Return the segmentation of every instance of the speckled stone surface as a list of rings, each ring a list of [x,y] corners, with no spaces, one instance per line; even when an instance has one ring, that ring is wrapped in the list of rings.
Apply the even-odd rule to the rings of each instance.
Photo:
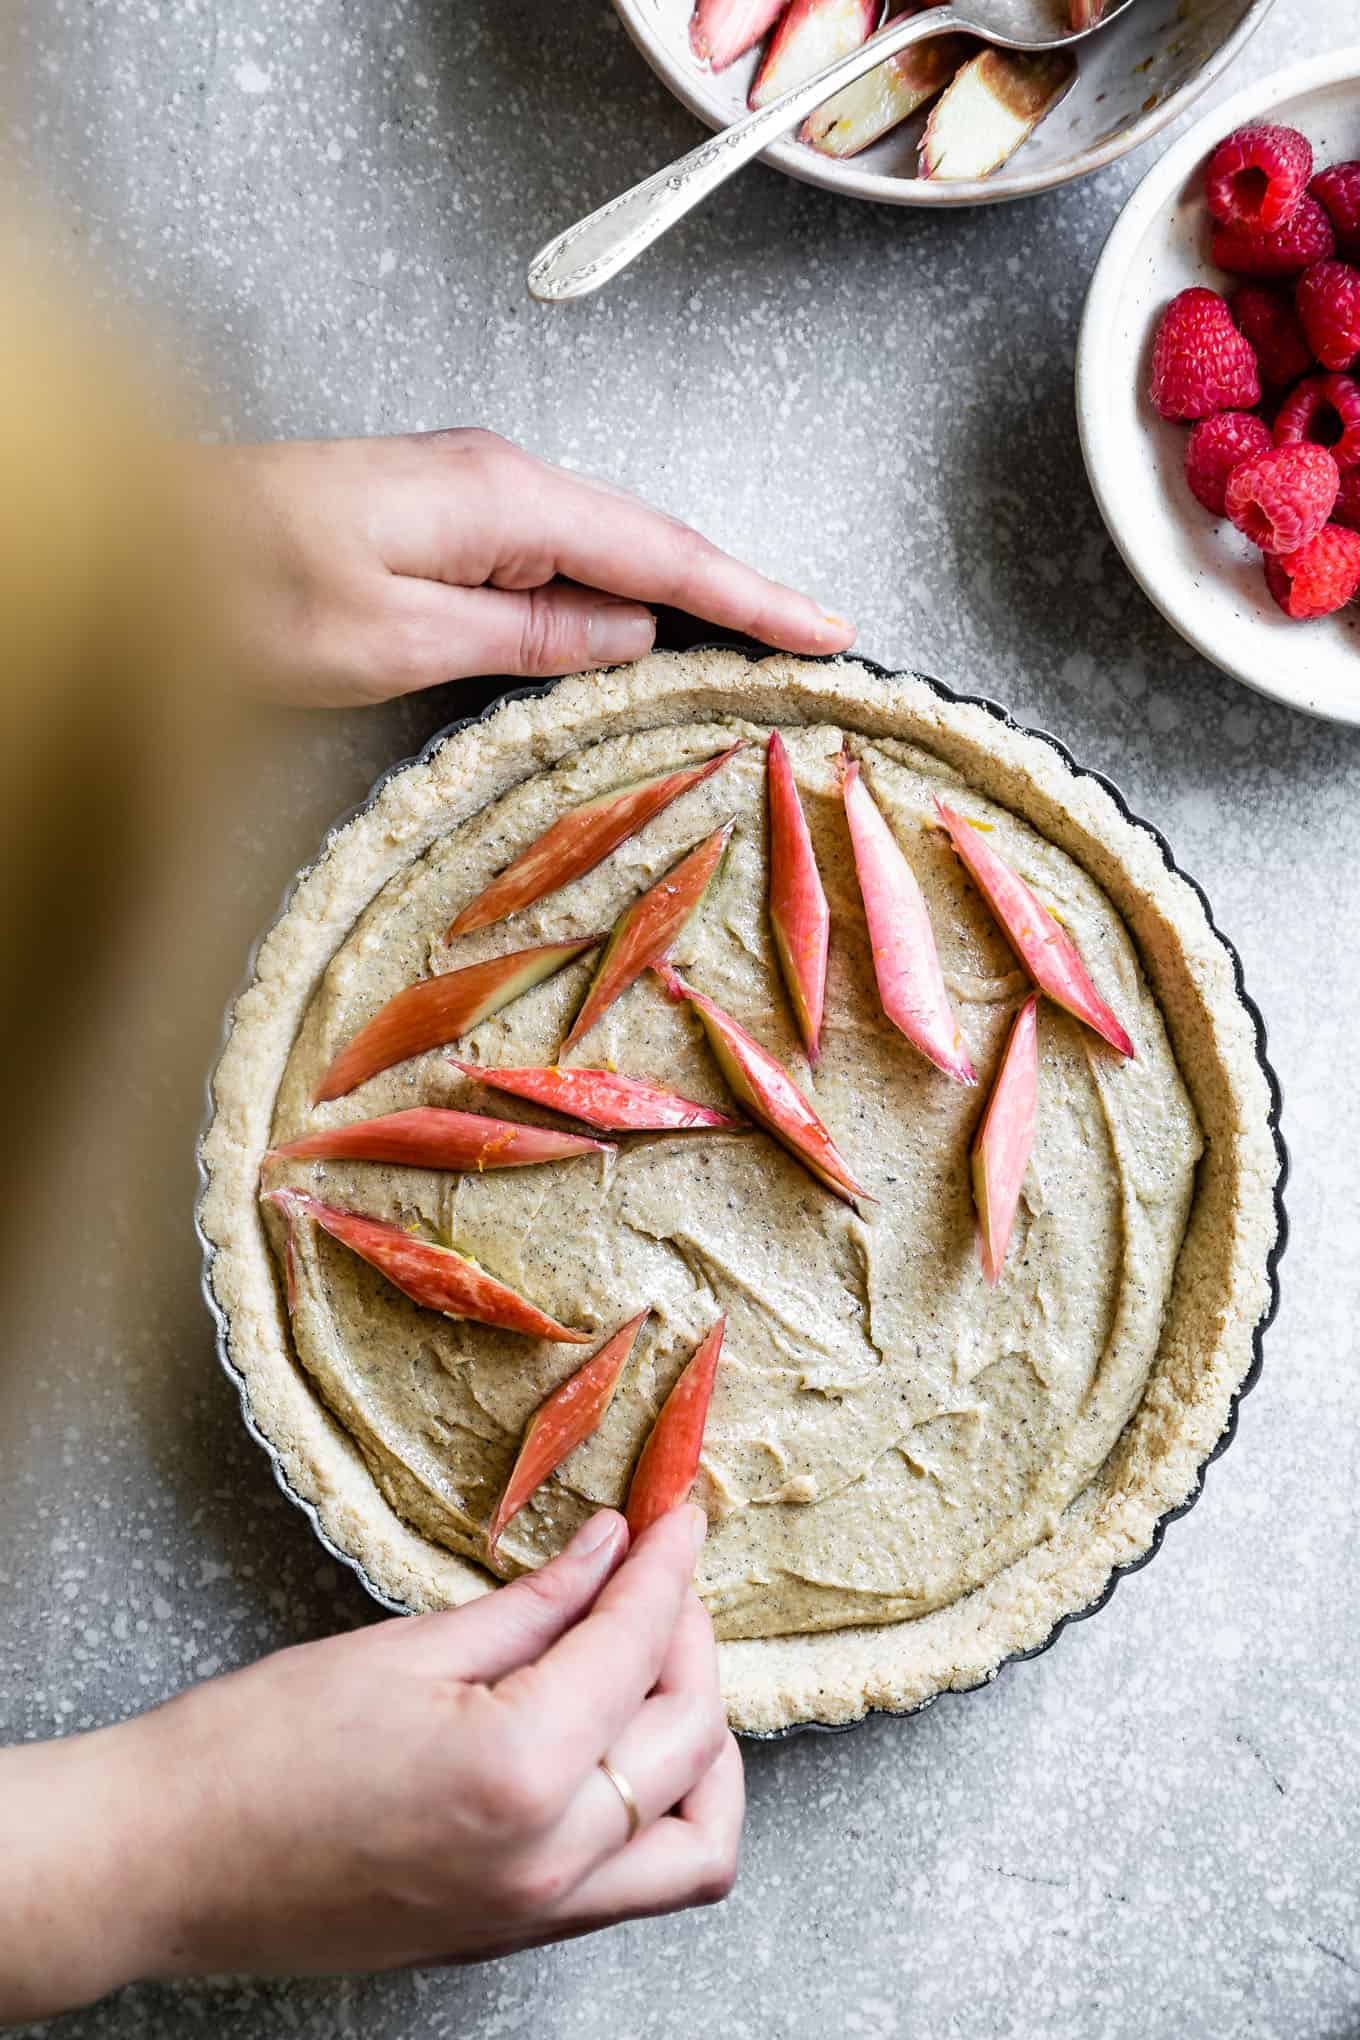
[[[443,6],[432,0],[54,1],[22,29],[19,148],[68,208],[75,240],[134,298],[164,310],[208,429],[224,436],[372,431],[479,421],[644,492],[859,621],[864,651],[996,696],[1114,777],[1204,883],[1266,1012],[1295,1161],[1283,1307],[1235,1444],[1156,1561],[1046,1656],[916,1719],[749,1750],[750,1818],[742,1882],[725,1908],[471,1971],[336,1983],[136,1990],[60,2025],[67,2036],[438,2040],[866,2036],[866,2040],[1177,2040],[1193,2035],[1329,2040],[1360,2034],[1360,1737],[1356,1731],[1359,1229],[1344,1177],[1360,1147],[1348,1019],[1359,990],[1351,899],[1337,860],[1354,853],[1360,737],[1269,707],[1206,668],[1159,622],[1108,545],[1083,479],[1072,418],[1070,370],[1081,296],[1103,236],[1150,153],[1044,201],[928,218],[841,203],[758,170],[602,298],[567,313],[533,309],[521,289],[526,259],[547,232],[687,143],[695,130],[645,71],[601,2]],[[188,1218],[196,1086],[250,936],[333,815],[476,696],[449,690],[379,712],[279,720],[266,767],[195,881],[215,941],[172,1053],[128,1076],[146,1152],[111,1158],[95,1131],[77,1153],[93,1256],[9,1379],[0,1452],[0,1736],[41,1737],[108,1720],[275,1645],[370,1619],[368,1603],[279,1496],[214,1363]],[[1221,91],[1314,48],[1360,39],[1356,0],[1282,0]],[[135,1241],[141,1310],[110,1327],[110,1255]],[[152,1180],[154,1228],[128,1228]]]

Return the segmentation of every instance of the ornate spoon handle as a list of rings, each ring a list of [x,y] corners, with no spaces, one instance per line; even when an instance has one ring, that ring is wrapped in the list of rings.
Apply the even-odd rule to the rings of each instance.
[[[528,273],[529,293],[542,301],[559,302],[587,295],[608,281],[731,176],[840,89],[924,37],[965,27],[974,28],[951,4],[898,20],[814,77],[732,125],[561,233],[535,256]]]

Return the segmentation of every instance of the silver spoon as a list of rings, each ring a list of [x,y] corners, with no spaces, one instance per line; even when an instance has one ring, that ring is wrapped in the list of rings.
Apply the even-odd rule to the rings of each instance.
[[[614,199],[549,242],[534,258],[527,273],[530,295],[544,302],[560,302],[584,296],[601,287],[731,176],[840,89],[919,40],[939,33],[962,32],[997,46],[1027,52],[1053,51],[1075,44],[1112,22],[1132,0],[1113,0],[1099,21],[1075,32],[1058,27],[1067,14],[1066,0],[958,0],[892,22],[863,44],[796,88],[737,122]]]

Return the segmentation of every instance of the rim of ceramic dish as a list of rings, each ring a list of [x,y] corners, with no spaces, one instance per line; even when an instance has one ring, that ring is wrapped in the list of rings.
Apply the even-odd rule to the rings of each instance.
[[[1199,900],[1210,929],[1229,957],[1236,995],[1253,1024],[1256,1057],[1269,1095],[1268,1123],[1278,1163],[1272,1194],[1277,1228],[1266,1266],[1268,1294],[1254,1331],[1252,1361],[1234,1395],[1225,1428],[1201,1464],[1195,1486],[1185,1500],[1157,1520],[1146,1552],[1114,1570],[1100,1594],[1089,1605],[1060,1617],[1042,1643],[1007,1656],[992,1674],[970,1687],[948,1690],[957,1697],[987,1686],[1009,1666],[1044,1655],[1072,1623],[1090,1618],[1108,1603],[1121,1578],[1146,1566],[1160,1550],[1167,1527],[1190,1510],[1202,1492],[1208,1467],[1221,1456],[1236,1435],[1240,1402],[1261,1377],[1265,1335],[1280,1306],[1278,1267],[1289,1237],[1284,1195],[1290,1162],[1281,1127],[1282,1089],[1269,1057],[1264,1016],[1247,990],[1239,952],[1219,928],[1204,888],[1178,865],[1162,832],[1133,811],[1117,786],[1102,772],[1079,764],[1065,744],[1046,730],[1022,723],[991,698],[959,691],[912,668],[891,668],[856,653],[856,662],[883,680],[914,678],[946,702],[980,708],[1004,727],[1047,744],[1076,776],[1099,784],[1130,823],[1151,836],[1168,870],[1188,884]],[[375,803],[390,780],[407,770],[427,763],[447,740],[487,719],[507,702],[534,699],[551,690],[552,682],[505,690],[476,714],[453,721],[433,734],[418,753],[392,764],[375,781],[367,794],[330,826],[314,858],[293,876],[270,920],[250,948],[242,978],[225,1011],[218,1051],[205,1083],[205,1109],[194,1149],[200,1187],[194,1210],[195,1231],[202,1253],[200,1287],[215,1328],[215,1347],[220,1366],[236,1389],[245,1428],[269,1459],[277,1486],[307,1519],[321,1547],[355,1575],[371,1599],[394,1615],[415,1611],[377,1586],[359,1559],[342,1548],[323,1527],[315,1504],[297,1492],[288,1478],[279,1449],[254,1420],[245,1379],[230,1356],[230,1316],[215,1296],[211,1272],[217,1249],[204,1230],[202,1209],[211,1184],[203,1148],[216,1112],[216,1074],[232,1030],[237,1002],[254,981],[258,954],[270,931],[288,910],[296,890],[342,832]],[[742,1731],[745,1740],[775,1743],[801,1733],[845,1734],[876,1714],[909,1717],[949,1695],[937,1692],[909,1709],[869,1708],[853,1722],[831,1724],[810,1719],[768,1732]],[[708,639],[686,648],[695,652],[735,650],[760,653],[747,639]]]
[[[1169,624],[1214,667],[1264,696],[1323,719],[1350,724],[1360,720],[1360,708],[1328,705],[1273,683],[1271,670],[1247,671],[1241,662],[1231,662],[1200,624],[1194,606],[1184,607],[1163,592],[1152,543],[1139,522],[1125,518],[1118,485],[1117,462],[1107,463],[1103,453],[1104,384],[1123,283],[1137,247],[1153,221],[1168,207],[1206,151],[1210,135],[1216,139],[1288,100],[1312,90],[1360,82],[1360,44],[1311,58],[1246,88],[1216,106],[1175,143],[1141,181],[1118,216],[1100,254],[1088,289],[1077,340],[1075,394],[1078,432],[1088,479],[1107,530],[1135,581]]]
[[[1274,0],[1253,0],[1245,15],[1194,75],[1175,92],[1104,143],[1081,151],[1065,165],[1040,170],[1003,172],[988,178],[941,181],[896,176],[855,167],[853,159],[828,159],[794,141],[777,141],[757,159],[800,181],[846,196],[902,206],[949,207],[1000,203],[1039,194],[1103,169],[1160,131],[1192,105],[1236,57],[1274,6]],[[675,64],[659,44],[650,22],[649,0],[611,0],[627,34],[656,76],[695,117],[714,132],[724,125],[706,105],[698,86],[703,74]]]

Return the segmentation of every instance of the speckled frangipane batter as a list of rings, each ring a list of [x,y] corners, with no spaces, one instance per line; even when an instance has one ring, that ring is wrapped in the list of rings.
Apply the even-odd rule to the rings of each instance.
[[[598,930],[729,815],[738,818],[730,855],[675,961],[791,1070],[874,1202],[852,1211],[763,1133],[632,1137],[612,1156],[478,1176],[352,1163],[291,1162],[277,1177],[378,1218],[428,1228],[564,1322],[606,1335],[644,1305],[654,1311],[604,1424],[512,1523],[500,1550],[511,1566],[541,1563],[596,1505],[617,1503],[661,1398],[720,1309],[729,1323],[696,1492],[711,1516],[699,1583],[721,1636],[748,1637],[908,1618],[956,1598],[1041,1540],[1106,1455],[1138,1400],[1153,1359],[1191,1196],[1200,1135],[1163,1026],[1123,925],[1095,883],[1023,821],[981,799],[931,755],[898,742],[849,741],[926,894],[948,983],[981,1084],[966,1090],[936,1072],[881,1015],[833,761],[843,739],[831,726],[783,730],[832,911],[823,1057],[810,1072],[779,977],[767,915],[763,730],[726,722],[614,737],[531,779],[446,836],[379,895],[335,957],[308,1011],[279,1094],[274,1139],[422,1103],[543,1118],[459,1075],[438,1051],[396,1067],[316,1112],[307,1103],[319,1072],[365,1020],[413,978],[507,950]],[[581,1360],[579,1350],[443,1319],[412,1304],[345,1248],[302,1226],[293,1335],[300,1358],[396,1509],[428,1536],[475,1558],[525,1421]],[[1038,1135],[1000,1288],[988,1291],[976,1255],[967,1148],[1026,980],[932,815],[935,791],[993,830],[989,839],[1061,917],[1138,1047],[1128,1064],[1051,1003],[1041,1005]],[[744,733],[752,744],[582,879],[500,925],[445,947],[443,933],[458,908],[565,808],[619,784],[705,758]],[[618,1002],[575,1055],[733,1109],[696,1017],[645,977]],[[481,1025],[457,1052],[490,1065],[552,1062],[592,970],[587,958]]]

